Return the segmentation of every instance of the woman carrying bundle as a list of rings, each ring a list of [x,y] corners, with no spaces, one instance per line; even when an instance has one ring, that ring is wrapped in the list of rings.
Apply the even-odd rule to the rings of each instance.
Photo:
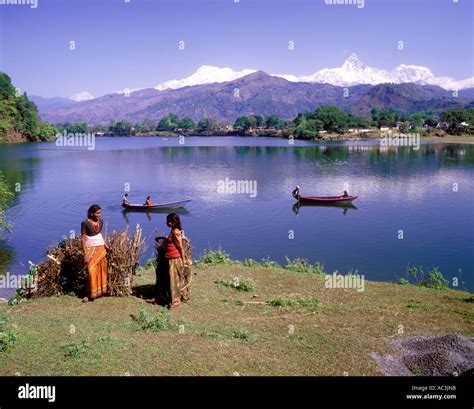
[[[87,284],[87,297],[83,297],[83,301],[93,300],[107,293],[107,261],[106,256],[108,248],[105,242],[102,234],[103,222],[101,218],[102,212],[99,205],[95,204],[88,209],[87,215],[87,219],[82,222],[81,227],[81,233],[82,245],[84,253],[84,259],[88,269]]]
[[[183,247],[183,242],[181,222],[178,214],[172,213],[167,216],[167,226],[171,228],[170,234],[165,238],[163,247],[161,250],[162,255],[160,258],[160,249],[157,261],[157,296],[156,301],[161,304],[166,304],[170,309],[178,306],[189,299],[189,282],[191,274],[188,260]]]

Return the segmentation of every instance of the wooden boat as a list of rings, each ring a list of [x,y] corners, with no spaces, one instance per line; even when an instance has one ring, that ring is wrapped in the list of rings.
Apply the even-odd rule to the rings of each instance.
[[[150,205],[128,204],[122,203],[122,207],[127,210],[140,211],[150,211],[164,209],[176,209],[183,208],[185,204],[189,203],[193,199],[189,198],[179,201]]]
[[[329,196],[325,197],[311,196],[299,196],[298,201],[302,203],[327,204],[339,204],[350,203],[354,200],[358,198],[358,196],[352,196],[348,195],[348,196],[341,195],[339,196]]]
[[[336,196],[325,196],[327,197],[319,196],[301,196],[299,192],[299,186],[296,186],[292,193],[293,197],[301,203],[324,204],[339,204],[350,203],[354,200],[358,198],[358,196],[354,196],[348,195],[346,191],[344,191],[344,195]]]

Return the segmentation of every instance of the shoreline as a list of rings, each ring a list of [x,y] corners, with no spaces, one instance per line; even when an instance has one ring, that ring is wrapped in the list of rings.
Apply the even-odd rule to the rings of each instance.
[[[132,138],[139,137],[150,138],[152,137],[161,138],[165,137],[170,138],[178,138],[182,136],[187,137],[219,137],[226,138],[230,137],[251,138],[260,138],[265,137],[283,140],[289,140],[288,137],[264,134],[260,135],[244,135],[232,133],[222,134],[224,133],[214,134],[193,133],[187,134],[168,132],[158,133],[125,136],[103,135],[95,137],[100,138]],[[362,137],[356,134],[345,137],[335,134],[329,134],[321,138],[309,139],[295,138],[294,141],[319,142],[323,143],[328,142],[363,142],[376,141],[381,139],[381,134],[368,137]],[[464,135],[456,135],[436,136],[432,135],[419,137],[421,142],[440,143],[474,144],[474,135],[462,134]],[[0,146],[7,145],[27,144],[49,142],[54,142],[54,140],[46,141],[30,141],[17,139],[12,141],[1,141]],[[403,145],[390,147],[403,147]]]

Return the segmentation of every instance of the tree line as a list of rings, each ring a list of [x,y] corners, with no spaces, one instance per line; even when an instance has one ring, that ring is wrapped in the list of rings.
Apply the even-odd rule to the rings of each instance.
[[[85,121],[57,125],[60,132],[77,133],[98,132],[111,135],[122,136],[148,134],[152,134],[156,132],[171,132],[201,134],[224,133],[230,133],[245,135],[254,133],[263,135],[272,133],[281,136],[291,136],[301,139],[315,139],[325,132],[343,134],[355,129],[374,130],[386,127],[391,128],[397,127],[401,132],[417,132],[429,128],[440,128],[451,134],[474,134],[474,108],[464,109],[449,109],[441,113],[427,112],[419,112],[410,115],[393,109],[372,109],[370,119],[351,114],[335,106],[321,106],[313,111],[298,114],[293,120],[286,120],[274,115],[265,116],[261,115],[239,116],[233,124],[227,123],[220,123],[211,118],[204,118],[196,122],[188,116],[182,117],[172,113],[165,116],[157,123],[151,120],[146,120],[133,123],[127,120],[111,121],[109,125],[100,125],[88,126]]]

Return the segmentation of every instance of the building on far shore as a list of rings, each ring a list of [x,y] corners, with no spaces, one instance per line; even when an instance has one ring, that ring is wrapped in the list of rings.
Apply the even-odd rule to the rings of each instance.
[[[352,128],[347,130],[351,133],[366,133],[371,132],[371,130],[366,128]]]

